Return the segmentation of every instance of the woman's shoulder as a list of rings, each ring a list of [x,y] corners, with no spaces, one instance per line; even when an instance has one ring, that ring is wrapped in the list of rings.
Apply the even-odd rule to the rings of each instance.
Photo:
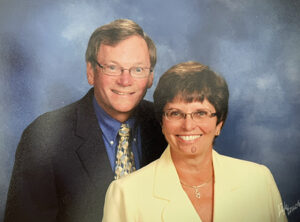
[[[118,189],[124,189],[130,191],[131,189],[134,193],[138,189],[142,187],[145,188],[152,185],[150,184],[153,183],[153,179],[155,168],[155,167],[157,160],[156,160],[147,165],[140,169],[120,179],[113,181],[110,186],[118,187]]]
[[[229,171],[233,174],[247,174],[248,177],[252,175],[255,176],[260,176],[258,175],[264,176],[269,175],[272,173],[270,171],[265,165],[246,160],[236,158],[220,154],[215,151],[214,152],[215,160],[220,167],[224,170]]]

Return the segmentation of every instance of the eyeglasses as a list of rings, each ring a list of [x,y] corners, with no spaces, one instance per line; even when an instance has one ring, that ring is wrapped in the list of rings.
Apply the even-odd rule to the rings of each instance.
[[[201,122],[206,121],[210,118],[214,117],[218,114],[216,113],[212,113],[210,110],[206,109],[201,109],[191,113],[185,113],[180,110],[174,109],[170,109],[172,110],[166,110],[168,111],[164,112],[164,116],[165,116],[167,120],[174,121],[185,119],[188,116],[186,115],[190,115],[192,120],[193,120],[196,122]]]
[[[121,75],[124,70],[128,70],[132,77],[137,78],[145,78],[149,76],[149,75],[153,70],[150,68],[141,67],[137,66],[134,66],[128,69],[124,69],[124,68],[116,64],[105,65],[107,64],[102,65],[95,60],[93,61],[102,69],[104,74],[112,76],[117,76]]]

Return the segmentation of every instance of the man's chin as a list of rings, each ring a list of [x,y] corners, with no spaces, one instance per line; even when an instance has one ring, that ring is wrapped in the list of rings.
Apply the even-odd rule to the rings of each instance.
[[[133,112],[133,111],[135,107],[136,106],[129,105],[131,106],[115,106],[114,109],[115,111],[121,114],[124,113],[124,114]]]
[[[112,104],[112,109],[116,112],[121,114],[122,113],[131,113],[135,108],[138,104],[139,103],[135,104],[137,103],[120,103],[116,104]]]

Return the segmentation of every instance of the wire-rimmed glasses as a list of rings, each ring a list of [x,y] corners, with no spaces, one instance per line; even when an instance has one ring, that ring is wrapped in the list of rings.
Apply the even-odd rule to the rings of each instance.
[[[122,74],[124,70],[128,70],[132,77],[137,78],[144,78],[148,77],[151,72],[154,71],[150,68],[137,66],[134,66],[128,69],[124,69],[124,68],[117,64],[100,64],[98,61],[94,60],[94,61],[102,70],[104,74],[112,76],[118,76]]]

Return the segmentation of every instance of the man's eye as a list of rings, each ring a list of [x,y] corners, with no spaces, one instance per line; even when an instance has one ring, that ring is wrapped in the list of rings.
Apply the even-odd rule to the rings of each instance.
[[[108,64],[107,69],[111,71],[115,71],[119,68],[115,65],[109,65]]]
[[[143,72],[143,68],[139,67],[134,67],[134,71],[137,73],[139,73]]]

